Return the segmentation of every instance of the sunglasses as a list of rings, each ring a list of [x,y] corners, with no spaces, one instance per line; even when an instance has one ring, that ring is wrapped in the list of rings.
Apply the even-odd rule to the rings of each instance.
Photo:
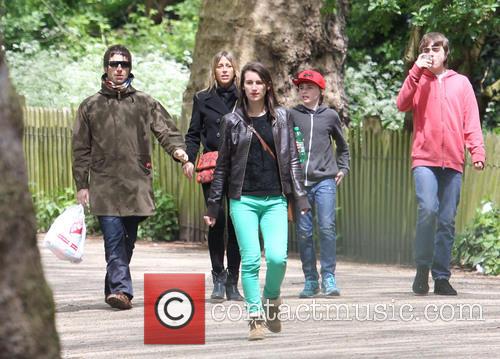
[[[131,63],[127,61],[109,61],[108,66],[112,67],[113,68],[118,68],[116,67],[121,66],[123,68],[130,68]]]
[[[438,53],[440,51],[441,47],[442,46],[433,46],[431,47],[423,48],[423,53],[430,53],[431,51],[435,53]]]

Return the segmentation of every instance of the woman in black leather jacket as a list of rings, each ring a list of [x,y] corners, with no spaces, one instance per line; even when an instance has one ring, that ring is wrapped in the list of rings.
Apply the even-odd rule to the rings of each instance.
[[[221,130],[222,138],[218,159],[207,205],[207,215],[203,218],[211,227],[217,223],[216,217],[225,193],[230,199],[230,214],[233,221],[242,259],[242,282],[249,319],[250,329],[248,340],[264,339],[264,320],[271,332],[281,332],[281,324],[278,315],[281,302],[280,289],[285,274],[287,258],[288,224],[287,217],[287,197],[295,201],[296,206],[304,212],[310,208],[305,190],[302,186],[302,173],[295,144],[291,121],[286,110],[276,106],[277,104],[269,71],[261,63],[249,63],[243,68],[240,83],[240,97],[237,110],[224,116]],[[259,285],[259,273],[261,257],[259,238],[259,228],[262,233],[267,266],[266,281],[262,300]]]
[[[234,110],[238,96],[237,86],[239,69],[236,59],[230,52],[221,51],[212,58],[211,69],[208,87],[193,96],[193,104],[192,115],[189,129],[185,137],[186,149],[189,160],[183,167],[184,174],[191,180],[194,172],[194,164],[200,148],[200,140],[203,145],[203,153],[214,151],[218,151],[221,134],[219,129],[222,116]],[[214,286],[210,299],[214,302],[223,302],[225,293],[228,300],[244,300],[238,290],[237,285],[239,276],[240,256],[238,245],[231,219],[227,218],[227,249],[225,243],[224,236],[226,221],[224,208],[221,206],[216,215],[217,224],[209,228],[208,235],[208,244],[212,268],[212,275]],[[201,183],[205,199],[207,201],[211,183]],[[227,256],[227,272],[224,268],[224,252]]]

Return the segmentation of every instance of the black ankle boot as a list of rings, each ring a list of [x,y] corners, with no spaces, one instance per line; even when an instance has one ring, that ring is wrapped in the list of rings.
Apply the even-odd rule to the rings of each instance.
[[[457,295],[457,291],[453,288],[447,279],[437,279],[435,280],[434,289],[434,293],[438,295],[448,295],[452,296]]]
[[[226,288],[226,296],[227,300],[239,301],[243,301],[244,299],[241,295],[239,291],[237,286],[238,280],[238,274],[233,274],[230,272],[228,272],[227,280],[225,290]]]
[[[429,279],[429,268],[426,266],[418,266],[417,269],[416,275],[414,280],[412,288],[414,293],[418,295],[424,295],[428,294],[429,290],[428,277]]]
[[[213,282],[214,286],[213,291],[211,295],[211,301],[216,303],[223,302],[224,300],[224,291],[227,278],[227,273],[224,269],[221,273],[217,273],[213,271],[212,272]]]

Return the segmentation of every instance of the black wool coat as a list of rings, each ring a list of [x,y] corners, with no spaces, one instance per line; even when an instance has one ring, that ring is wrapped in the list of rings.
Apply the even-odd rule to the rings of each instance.
[[[231,112],[233,108],[228,108],[214,88],[210,91],[202,91],[194,95],[193,100],[193,107],[191,120],[189,129],[185,137],[186,151],[188,155],[189,161],[195,164],[197,155],[200,147],[200,141],[203,146],[203,152],[218,151],[220,144],[220,140],[222,135],[220,131],[221,118],[226,114]]]

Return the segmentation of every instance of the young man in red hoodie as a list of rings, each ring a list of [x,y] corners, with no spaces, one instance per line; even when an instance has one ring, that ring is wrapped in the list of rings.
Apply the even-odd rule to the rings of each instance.
[[[424,35],[419,45],[420,54],[405,80],[397,98],[397,106],[400,111],[413,111],[412,167],[418,204],[418,211],[415,248],[417,271],[413,284],[413,292],[418,295],[425,295],[429,292],[428,277],[430,268],[434,282],[434,293],[440,295],[457,295],[456,290],[449,284],[451,252],[454,240],[456,211],[459,201],[464,160],[464,146],[470,152],[475,170],[483,170],[485,161],[485,153],[477,103],[471,84],[466,77],[446,68],[449,49],[448,39],[441,33],[431,32]]]

